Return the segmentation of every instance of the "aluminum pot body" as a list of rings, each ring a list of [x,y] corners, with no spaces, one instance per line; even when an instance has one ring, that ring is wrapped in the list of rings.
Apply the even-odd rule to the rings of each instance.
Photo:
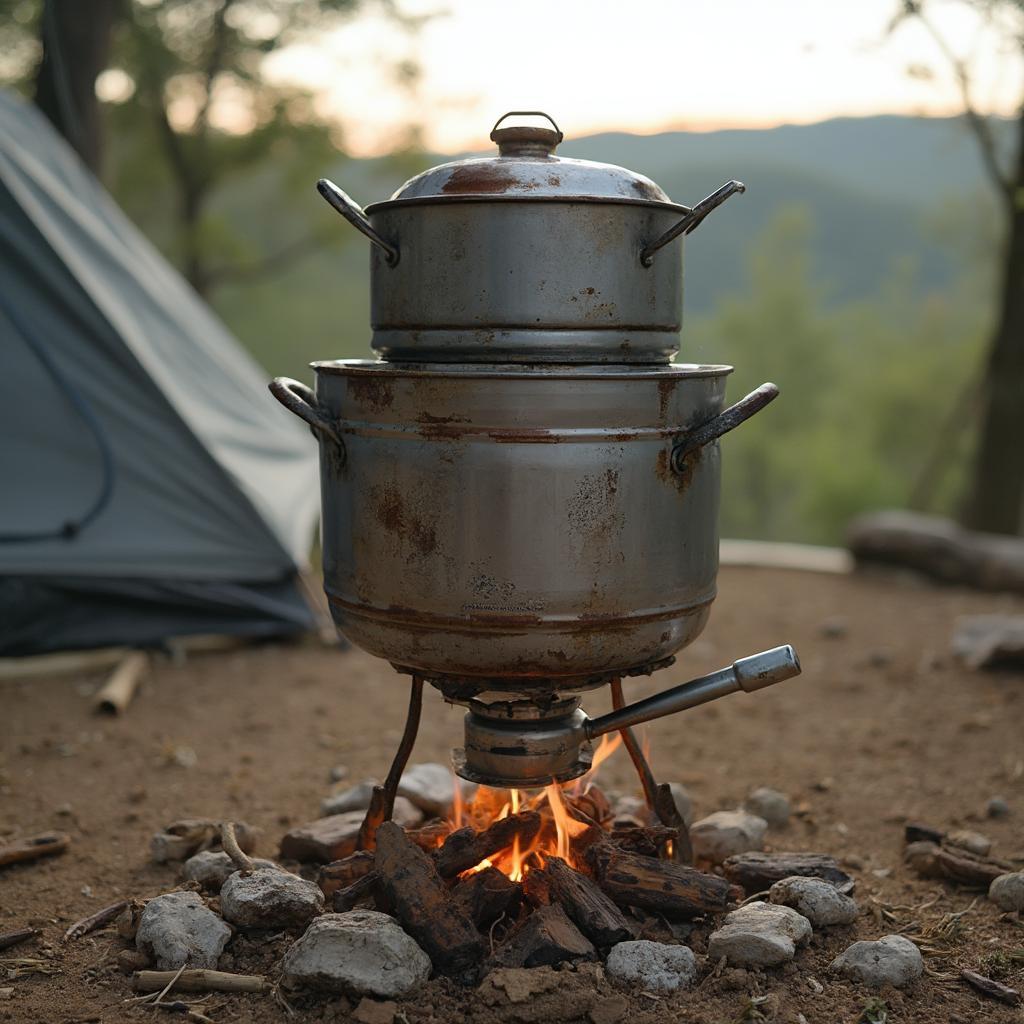
[[[321,439],[323,579],[336,624],[354,644],[401,667],[439,676],[502,677],[498,688],[521,690],[553,680],[578,680],[643,668],[673,655],[700,634],[716,591],[720,467],[717,441],[688,456],[681,472],[672,469],[672,444],[687,429],[721,410],[728,367],[671,366],[653,370],[487,367],[409,367],[358,361],[316,363],[316,397],[340,441]]]
[[[678,349],[682,312],[682,241],[679,237],[659,251],[648,267],[641,262],[641,249],[678,223],[686,208],[667,203],[620,200],[488,199],[459,198],[379,203],[367,208],[372,227],[401,250],[397,264],[391,266],[379,248],[371,247],[371,315],[373,349],[388,361],[667,364]]]

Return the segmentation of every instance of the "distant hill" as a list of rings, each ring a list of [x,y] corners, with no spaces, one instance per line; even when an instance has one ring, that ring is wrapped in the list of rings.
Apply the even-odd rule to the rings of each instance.
[[[914,267],[917,292],[910,300],[947,287],[962,271],[964,258],[949,222],[973,225],[990,196],[975,147],[960,120],[885,116],[836,119],[812,125],[703,133],[675,132],[646,136],[610,132],[565,142],[560,154],[619,164],[653,177],[676,201],[692,204],[731,177],[745,181],[749,193],[730,200],[688,240],[686,252],[686,312],[691,317],[710,313],[721,296],[744,287],[747,244],[785,208],[804,207],[813,226],[811,261],[816,280],[831,303],[868,299],[878,294],[896,267]],[[272,371],[298,372],[307,358],[369,356],[367,243],[337,217],[338,234],[351,236],[343,248],[311,257],[276,279],[253,286],[224,288],[215,303],[236,332]],[[389,196],[402,177],[387,160],[348,161],[310,174],[328,173],[363,205]],[[273,231],[274,198],[264,196],[263,230]],[[422,167],[452,158],[423,156]],[[310,187],[310,202],[319,202]]]

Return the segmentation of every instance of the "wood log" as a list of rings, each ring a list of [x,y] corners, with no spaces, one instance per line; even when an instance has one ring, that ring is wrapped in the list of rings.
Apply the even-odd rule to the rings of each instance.
[[[445,821],[434,821],[416,828],[406,828],[406,835],[420,848],[430,853],[438,849],[452,832],[452,827]]]
[[[47,832],[21,839],[17,839],[0,846],[0,867],[32,861],[64,852],[70,844],[70,838],[67,834],[55,832]]]
[[[504,914],[513,915],[522,895],[521,887],[492,865],[462,879],[452,892],[454,903],[465,911],[479,929],[485,929]]]
[[[357,851],[348,856],[320,867],[316,880],[327,901],[331,901],[335,892],[350,886],[373,870],[374,854],[369,851]]]
[[[334,911],[338,913],[345,913],[364,903],[368,904],[377,902],[376,898],[378,889],[379,877],[374,870],[357,879],[348,886],[335,890],[331,898]]]
[[[927,841],[920,841],[909,844],[904,850],[904,861],[922,878],[938,879],[955,883],[970,888],[987,889],[995,878],[1014,869],[1010,864],[974,854],[963,848],[943,846]]]
[[[540,831],[541,825],[541,815],[534,811],[523,811],[493,822],[488,828],[478,832],[470,827],[461,828],[450,834],[435,854],[435,862],[440,876],[450,879],[478,865],[483,861],[512,846],[517,837],[520,842],[520,850],[525,850]]]
[[[146,970],[135,973],[132,978],[132,988],[139,992],[160,992],[173,981],[172,990],[193,992],[210,991],[242,993],[263,993],[272,988],[264,976],[235,974],[207,969],[188,969],[181,972],[173,971],[156,971]]]
[[[854,879],[841,869],[834,858],[826,854],[781,852],[777,853],[749,852],[728,857],[723,864],[724,876],[731,882],[742,887],[747,895],[766,891],[777,881],[790,876],[813,877],[824,879],[845,894],[852,892],[855,885]]]
[[[30,928],[26,928],[4,933],[0,933],[0,950],[6,949],[41,934],[40,929]]]
[[[149,657],[144,651],[132,651],[123,658],[94,697],[93,705],[95,711],[116,715],[123,713],[133,698],[141,679],[149,665]]]
[[[990,978],[968,969],[961,969],[960,978],[972,987],[983,994],[996,999],[1011,1006],[1021,1006],[1022,998],[1018,991]]]
[[[524,876],[521,886],[523,897],[530,906],[536,908],[550,905],[552,901],[551,880],[547,873],[540,867],[532,867]]]
[[[597,947],[606,947],[633,938],[633,930],[620,910],[592,879],[575,871],[559,857],[545,857],[544,870],[550,879],[553,900],[558,902],[583,934]]]
[[[392,822],[383,822],[376,834],[375,868],[383,894],[399,921],[429,955],[436,970],[446,974],[458,974],[478,964],[486,952],[485,943],[467,913],[455,904],[447,887],[429,856],[407,837],[401,827]]]
[[[667,842],[675,840],[678,836],[678,829],[661,825],[639,826],[626,825],[613,828],[611,835],[612,843],[619,848],[647,856],[657,857],[661,856]]]
[[[945,837],[945,832],[920,823],[907,823],[904,828],[904,840],[906,844],[922,841],[926,841],[940,844]]]
[[[532,967],[579,960],[593,960],[598,957],[594,946],[575,926],[560,906],[554,904],[536,910],[521,922],[512,932],[496,958],[501,965],[508,967]]]
[[[736,896],[733,886],[726,880],[677,863],[619,850],[608,842],[591,848],[589,855],[597,881],[603,891],[620,907],[635,906],[660,912],[667,916],[692,917],[726,911]]]

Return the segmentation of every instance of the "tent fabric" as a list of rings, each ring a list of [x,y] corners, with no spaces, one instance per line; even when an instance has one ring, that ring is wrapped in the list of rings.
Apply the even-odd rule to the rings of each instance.
[[[38,111],[9,94],[0,94],[0,577],[40,581],[36,591],[84,601],[93,579],[96,593],[120,586],[130,608],[131,580],[157,605],[161,592],[180,617],[191,593],[194,619],[238,601],[241,621],[263,618],[289,628],[310,617],[293,583],[279,589],[304,564],[318,508],[316,448],[304,429],[269,397],[265,375],[194,292],[129,221]],[[4,650],[5,599],[17,588],[0,589],[0,651]],[[260,597],[268,587],[279,591],[269,603]]]

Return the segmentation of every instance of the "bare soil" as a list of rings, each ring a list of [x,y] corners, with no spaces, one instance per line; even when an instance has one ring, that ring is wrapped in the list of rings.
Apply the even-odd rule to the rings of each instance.
[[[855,927],[822,932],[783,970],[723,971],[689,992],[661,999],[612,987],[595,967],[536,970],[535,990],[518,1001],[489,982],[472,991],[438,979],[399,1006],[400,1022],[448,1022],[623,1020],[634,1022],[930,1022],[1023,1021],[1024,1012],[979,996],[956,979],[965,966],[1024,990],[1024,927],[978,894],[915,878],[901,863],[902,826],[908,820],[980,830],[994,840],[996,856],[1024,859],[1024,674],[968,672],[948,655],[953,623],[962,614],[1024,611],[1024,600],[942,588],[891,575],[840,577],[778,571],[727,569],[720,575],[720,594],[708,629],[675,666],[650,679],[627,681],[627,696],[637,698],[755,651],[791,641],[802,655],[804,676],[753,696],[740,695],[650,726],[650,749],[657,774],[688,786],[698,815],[737,805],[751,788],[765,784],[787,791],[800,812],[786,829],[769,834],[771,848],[821,851],[839,856],[855,876],[862,913]],[[350,782],[385,773],[401,728],[408,687],[388,665],[360,652],[273,646],[159,662],[128,713],[120,719],[97,718],[89,710],[96,676],[0,683],[0,837],[60,828],[74,837],[67,854],[0,872],[0,932],[36,925],[44,934],[0,956],[36,958],[49,972],[0,982],[15,992],[0,1004],[0,1020],[47,1022],[128,1021],[152,1018],[152,1012],[123,1005],[130,987],[113,962],[123,945],[112,928],[64,945],[60,937],[71,922],[122,897],[151,897],[176,885],[176,867],[148,862],[148,837],[166,823],[185,816],[234,817],[264,829],[260,853],[272,856],[286,827],[317,816],[332,765],[347,764]],[[909,991],[873,993],[829,975],[828,962],[851,942],[902,930],[926,949],[927,975]],[[443,760],[460,738],[461,712],[430,691],[414,760]],[[222,969],[271,972],[289,937],[236,937],[228,947]],[[289,1018],[268,996],[214,996],[204,1012],[218,1021],[277,1021]],[[355,1006],[344,999],[299,998],[294,1021],[350,1020]],[[636,790],[628,760],[621,750],[601,770],[601,785],[622,791]],[[999,820],[984,817],[987,800],[1004,795],[1012,814]],[[710,927],[697,926],[689,942],[700,955]],[[603,692],[585,700],[592,715],[610,706]]]

